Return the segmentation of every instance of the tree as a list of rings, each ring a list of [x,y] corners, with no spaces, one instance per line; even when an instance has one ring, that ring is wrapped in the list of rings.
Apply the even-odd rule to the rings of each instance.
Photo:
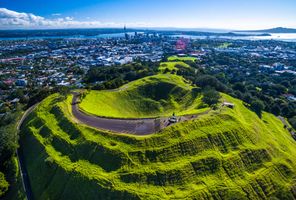
[[[15,152],[17,148],[17,143],[15,131],[15,124],[17,117],[17,113],[14,113],[9,115],[14,120],[9,120],[9,123],[7,123],[3,126],[0,125],[0,199],[7,191],[9,187],[9,184],[14,180],[16,173],[15,163],[13,159],[14,155],[15,157]]]
[[[15,134],[13,134],[13,130],[11,130],[11,128],[5,126],[5,129],[3,128],[0,129],[0,169],[1,169],[3,164],[13,156],[15,151],[16,151],[17,146],[15,138]]]
[[[281,111],[280,107],[276,104],[275,104],[271,107],[271,111],[274,115],[279,116],[281,112]]]
[[[210,87],[222,92],[226,91],[226,88],[224,84],[223,84],[213,76],[208,75],[205,75],[198,77],[195,82],[195,84],[203,88],[208,87]]]
[[[293,117],[289,119],[289,123],[291,124],[294,129],[296,129],[296,116]]]
[[[236,90],[240,91],[241,93],[245,93],[246,92],[246,88],[244,84],[240,82],[238,82],[234,84],[233,89]]]
[[[64,99],[68,98],[67,97],[70,93],[70,88],[65,86],[59,86],[61,87],[57,87],[56,89],[60,94],[63,98]]]
[[[257,100],[253,100],[251,103],[250,107],[261,119],[262,113],[262,112],[264,109],[264,104],[261,100],[255,99]]]
[[[165,67],[167,68],[165,68],[163,73],[165,74],[170,72],[169,68]]]
[[[6,180],[4,175],[1,171],[0,174],[0,197],[1,197],[7,192],[9,185],[9,184]]]
[[[28,102],[27,107],[29,107],[41,101],[51,94],[53,93],[53,91],[47,88],[40,88],[42,89],[38,89],[31,92],[29,101]]]
[[[214,106],[218,103],[221,96],[220,96],[219,92],[218,92],[212,88],[206,87],[203,93],[203,96],[202,101],[210,106]]]

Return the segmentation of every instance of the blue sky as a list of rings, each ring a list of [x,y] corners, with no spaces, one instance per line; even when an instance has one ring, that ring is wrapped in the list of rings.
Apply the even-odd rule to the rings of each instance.
[[[296,28],[296,0],[249,0],[245,1],[239,0],[70,0],[0,0],[0,28],[19,27],[47,27],[45,26],[59,27],[63,26],[68,27],[116,27],[125,24],[132,27],[140,26],[153,27],[171,27],[194,28],[243,29],[256,29],[276,27],[280,26]],[[11,20],[12,18],[21,16],[21,20],[17,19]],[[28,17],[19,15],[19,13],[28,14]],[[39,17],[36,22],[34,16]],[[25,20],[29,20],[28,24]]]

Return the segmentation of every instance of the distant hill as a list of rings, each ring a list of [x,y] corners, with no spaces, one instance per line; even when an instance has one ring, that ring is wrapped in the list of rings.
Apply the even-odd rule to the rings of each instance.
[[[253,32],[268,33],[296,33],[296,29],[290,28],[279,27],[275,28],[260,30],[256,30],[242,31],[238,31],[241,32]]]

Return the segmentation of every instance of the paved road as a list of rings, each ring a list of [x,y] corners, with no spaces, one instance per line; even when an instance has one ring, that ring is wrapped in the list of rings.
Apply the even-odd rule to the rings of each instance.
[[[79,120],[81,122],[89,126],[101,129],[108,130],[119,133],[126,133],[140,135],[146,135],[154,133],[160,130],[160,119],[129,119],[131,120],[125,119],[114,119],[98,117],[92,116],[80,111],[78,107],[77,100],[78,97],[77,94],[74,94],[72,102],[72,112],[75,118]]]
[[[27,200],[33,200],[32,190],[31,187],[26,167],[24,163],[24,156],[23,156],[21,143],[19,141],[19,147],[16,152],[18,163],[20,170],[22,182],[22,184],[26,197]],[[25,111],[25,112],[20,120],[17,125],[17,135],[20,131],[20,129],[22,124],[28,115],[36,108],[38,104],[36,104],[34,105]],[[17,136],[16,138],[18,138]]]
[[[89,126],[101,129],[107,130],[118,133],[125,133],[137,135],[147,135],[152,134],[159,131],[164,128],[170,125],[168,117],[158,118],[134,119],[118,119],[98,117],[87,114],[79,110],[78,105],[78,94],[73,92],[72,108],[72,112],[75,118],[79,121]],[[206,111],[206,112],[196,115],[184,116],[178,117],[178,121],[184,121],[189,120],[208,113],[210,111]]]

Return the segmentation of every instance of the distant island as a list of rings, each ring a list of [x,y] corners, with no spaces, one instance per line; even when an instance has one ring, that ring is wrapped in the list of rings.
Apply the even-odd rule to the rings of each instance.
[[[183,31],[177,30],[179,31],[163,31],[159,32],[162,33],[164,35],[182,35],[199,36],[206,36],[211,37],[209,36],[220,37],[240,37],[257,36],[270,36],[270,34],[266,33],[251,34],[247,33],[241,33],[231,32],[219,33],[211,32],[193,31]]]
[[[296,29],[290,28],[279,27],[275,28],[267,29],[260,30],[256,30],[240,31],[235,31],[238,32],[249,32],[264,33],[296,33]]]

